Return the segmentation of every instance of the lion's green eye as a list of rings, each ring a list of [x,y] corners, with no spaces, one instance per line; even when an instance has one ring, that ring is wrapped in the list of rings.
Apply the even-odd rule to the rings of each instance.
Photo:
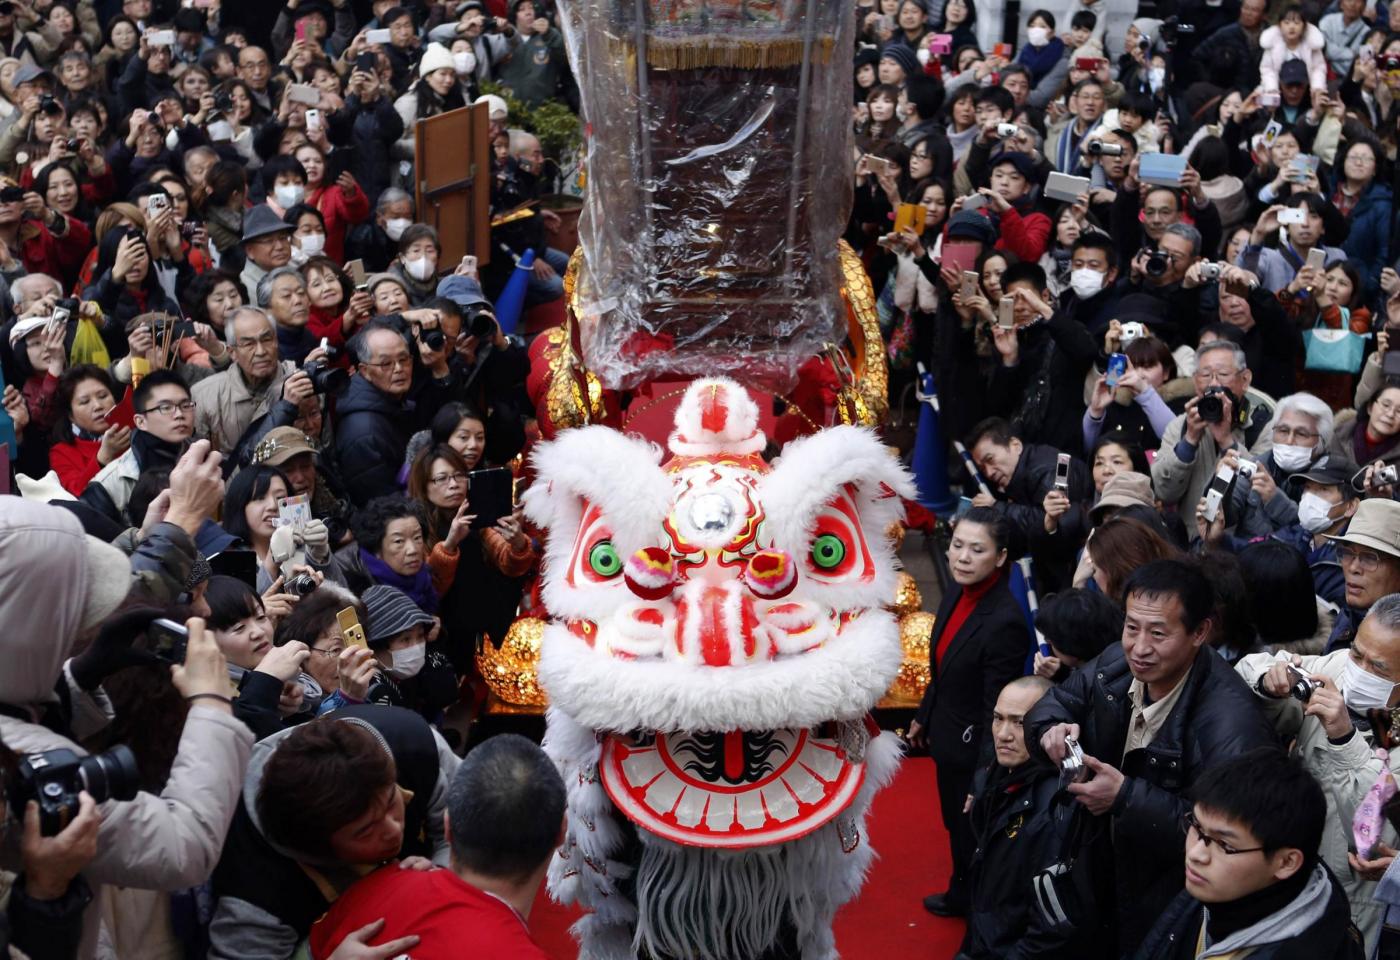
[[[815,539],[811,551],[812,561],[818,568],[828,570],[839,566],[845,557],[846,549],[840,538],[832,534],[823,534]]]
[[[615,549],[609,540],[604,540],[597,543],[589,552],[589,564],[594,573],[602,577],[614,577],[622,570],[622,562]]]

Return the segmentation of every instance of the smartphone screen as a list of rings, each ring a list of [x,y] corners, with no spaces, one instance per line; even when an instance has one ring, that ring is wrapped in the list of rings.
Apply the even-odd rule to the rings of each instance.
[[[1071,458],[1069,454],[1061,453],[1057,455],[1056,473],[1054,485],[1057,490],[1063,491],[1067,491],[1069,483],[1070,462]]]
[[[1127,370],[1128,359],[1124,353],[1114,353],[1109,358],[1105,378],[1106,385],[1111,388],[1116,388],[1122,375]]]

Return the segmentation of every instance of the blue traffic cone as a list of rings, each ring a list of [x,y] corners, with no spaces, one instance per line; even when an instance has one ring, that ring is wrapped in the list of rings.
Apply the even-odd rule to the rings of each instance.
[[[534,250],[527,250],[517,261],[515,269],[502,291],[495,305],[495,313],[496,319],[503,333],[510,335],[514,333],[523,313],[529,279],[536,256]]]
[[[934,380],[931,374],[923,370],[921,364],[918,386],[918,396],[921,406],[913,455],[913,470],[919,492],[919,503],[941,517],[951,515],[958,505],[959,497],[951,491],[948,479],[947,445],[941,430]]]

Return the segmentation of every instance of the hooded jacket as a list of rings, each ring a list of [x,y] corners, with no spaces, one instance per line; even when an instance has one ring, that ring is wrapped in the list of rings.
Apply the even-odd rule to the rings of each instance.
[[[7,627],[0,638],[7,669],[0,671],[0,740],[21,755],[64,748],[86,756],[79,744],[33,721],[46,706],[56,701],[55,684],[66,683],[71,697],[71,724],[76,737],[89,736],[108,720],[110,707],[100,690],[89,694],[72,683],[65,665],[80,640],[82,601],[90,589],[83,530],[75,515],[36,503],[9,509],[0,521],[0,616]],[[172,891],[197,885],[209,878],[219,855],[235,806],[252,742],[251,732],[231,716],[210,707],[190,706],[170,776],[160,796],[140,791],[132,801],[104,801],[96,855],[82,872],[99,902],[104,884]],[[93,957],[96,947],[99,910],[85,912],[80,958]],[[0,867],[19,869],[18,834],[13,830],[0,851]]]
[[[335,897],[363,874],[360,868],[315,856],[273,843],[263,832],[256,804],[266,763],[292,728],[269,737],[256,744],[224,854],[214,874],[215,913],[210,929],[209,960],[285,960],[293,955],[315,921]],[[448,864],[449,847],[442,827],[448,787],[460,761],[441,738],[421,717],[400,708],[366,704],[340,709],[330,716],[367,727],[394,757],[399,786],[413,795],[405,798],[404,842],[399,856],[427,855],[442,867]]]
[[[1184,956],[1205,960],[1247,956],[1251,960],[1363,960],[1361,938],[1350,922],[1347,899],[1341,887],[1326,866],[1318,862],[1302,891],[1285,907],[1213,944],[1207,936],[1199,953],[1194,948],[1210,910],[1184,890],[1166,909],[1135,956],[1135,960],[1171,960]]]
[[[1261,53],[1259,67],[1262,86],[1267,93],[1279,91],[1279,72],[1288,59],[1301,59],[1307,68],[1309,77],[1309,87],[1314,90],[1326,89],[1327,83],[1327,62],[1324,53],[1326,40],[1322,32],[1315,24],[1305,24],[1305,32],[1297,48],[1290,51],[1278,25],[1271,26],[1264,30],[1260,38]]]

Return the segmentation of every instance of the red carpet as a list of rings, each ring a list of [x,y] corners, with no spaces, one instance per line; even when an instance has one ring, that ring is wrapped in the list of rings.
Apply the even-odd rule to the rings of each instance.
[[[945,889],[949,864],[946,836],[938,816],[933,764],[928,758],[907,759],[893,782],[876,797],[869,823],[872,842],[879,854],[860,897],[840,912],[836,920],[836,938],[843,960],[946,960],[955,954],[963,933],[962,922],[931,917],[920,905],[923,895]],[[578,951],[567,929],[578,913],[551,903],[542,891],[530,919],[535,939],[557,960],[574,960]]]

